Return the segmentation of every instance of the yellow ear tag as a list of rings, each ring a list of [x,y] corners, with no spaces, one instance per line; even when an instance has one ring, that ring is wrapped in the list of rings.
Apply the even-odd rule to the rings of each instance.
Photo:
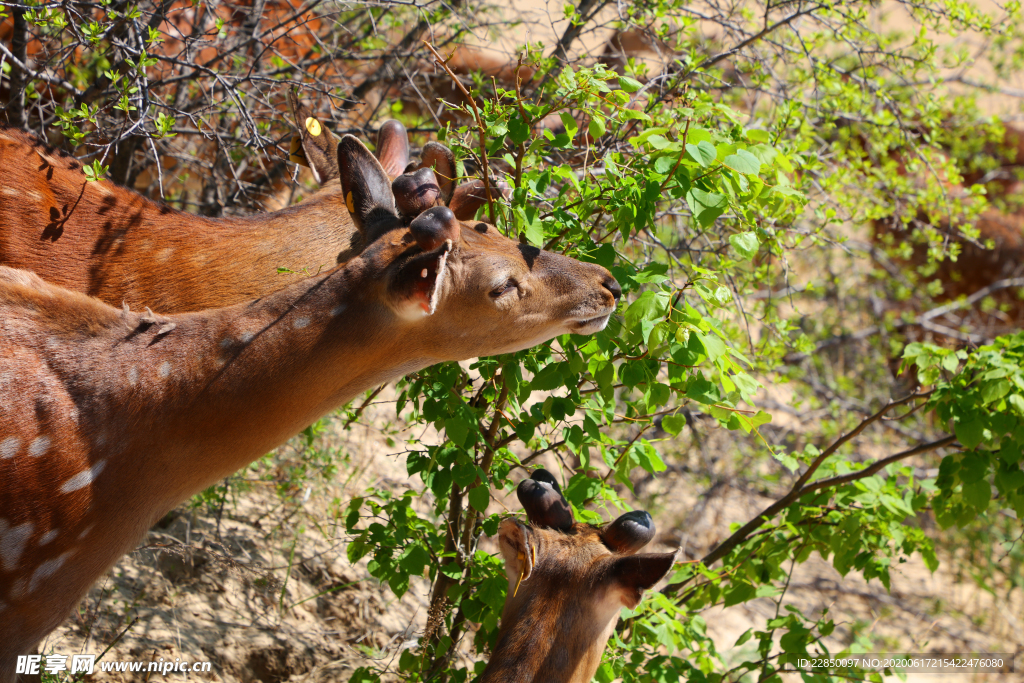
[[[307,117],[305,122],[305,126],[307,130],[311,135],[315,137],[320,135],[321,131],[321,126],[320,122],[316,119],[312,117]]]
[[[517,595],[518,589],[522,582],[525,571],[525,567],[523,564],[526,559],[524,553],[518,553],[517,559],[521,564],[522,568],[513,595],[514,598]]]
[[[354,208],[354,201],[352,192],[348,192],[346,195],[346,205],[350,213],[355,213]]]
[[[304,151],[301,146],[301,142],[298,136],[293,136],[290,147],[289,160],[294,163],[308,167],[309,164]]]

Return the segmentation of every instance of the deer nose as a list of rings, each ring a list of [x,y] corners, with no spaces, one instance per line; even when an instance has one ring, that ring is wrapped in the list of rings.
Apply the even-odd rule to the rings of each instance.
[[[603,281],[602,284],[612,295],[617,302],[621,296],[621,287],[614,277],[608,274]]]

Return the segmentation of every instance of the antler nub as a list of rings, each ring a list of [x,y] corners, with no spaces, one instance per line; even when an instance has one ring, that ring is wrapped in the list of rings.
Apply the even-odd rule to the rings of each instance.
[[[652,540],[655,534],[655,527],[652,516],[645,511],[635,510],[622,515],[604,529],[602,534],[605,544],[614,551],[620,554],[631,555],[637,552]]]
[[[517,489],[517,496],[524,508],[531,523],[564,531],[571,529],[574,524],[571,508],[562,494],[557,481],[547,470],[539,469],[528,479],[521,481]]]
[[[441,193],[437,178],[433,170],[429,168],[421,168],[415,171],[398,176],[392,183],[392,187],[397,207],[404,217],[415,217],[427,210],[438,205],[438,199]]]

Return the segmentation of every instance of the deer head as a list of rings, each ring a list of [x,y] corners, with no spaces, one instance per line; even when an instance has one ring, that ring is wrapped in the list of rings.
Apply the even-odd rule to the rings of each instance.
[[[499,544],[509,582],[509,586],[496,645],[480,683],[517,683],[523,681],[543,681],[547,683],[587,683],[592,679],[622,607],[635,609],[645,591],[665,576],[675,562],[677,553],[637,554],[655,535],[653,519],[644,511],[627,512],[606,527],[577,523],[552,474],[540,469],[518,486],[517,494],[527,514],[529,525],[509,517],[499,526]]]
[[[96,299],[53,285],[26,271],[0,267],[0,511],[0,681],[7,681],[17,654],[25,654],[70,611],[92,583],[168,509],[277,446],[327,412],[366,389],[433,363],[517,350],[563,333],[588,333],[601,329],[613,311],[620,289],[606,269],[521,245],[483,223],[461,223],[447,206],[433,206],[408,222],[399,214],[386,170],[359,141],[348,135],[338,145],[339,183],[367,247],[345,264],[247,303],[203,312],[165,316],[112,308]]]
[[[293,93],[289,98],[299,133],[293,140],[292,159],[310,167],[322,188],[296,207],[250,217],[214,219],[180,212],[157,204],[132,191],[105,181],[88,182],[77,159],[48,147],[26,131],[0,127],[0,264],[36,272],[49,282],[95,296],[114,306],[148,307],[166,313],[201,310],[233,304],[263,296],[314,273],[323,272],[357,255],[365,244],[351,218],[342,194],[337,153],[338,140]],[[454,161],[446,147],[431,142],[425,147],[420,161],[411,164],[408,137],[401,123],[390,120],[379,129],[377,151],[386,174],[392,179],[419,170],[417,189],[424,191],[426,176],[442,166],[448,181],[440,202],[448,204],[457,218],[469,220],[482,203],[479,184],[454,190]],[[416,200],[399,186],[395,193],[408,221],[418,215]]]

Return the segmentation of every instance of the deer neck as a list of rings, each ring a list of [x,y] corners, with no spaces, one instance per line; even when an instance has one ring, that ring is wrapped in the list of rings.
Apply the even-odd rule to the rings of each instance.
[[[548,594],[506,605],[496,646],[481,679],[481,683],[519,683],[523,681],[534,681],[538,683],[589,683],[598,667],[606,644],[617,621],[618,611],[598,615],[586,607],[586,600],[570,604],[563,592],[572,589],[560,583]]]
[[[325,414],[367,389],[434,362],[408,343],[391,311],[363,295],[363,279],[343,267],[299,283],[258,301],[203,313],[173,316],[174,329],[161,334],[168,322],[144,323],[136,313],[125,316],[126,327],[97,341],[109,351],[98,355],[114,375],[103,396],[82,403],[82,420],[107,446],[109,460],[127,456],[135,460],[134,468],[121,467],[128,479],[142,483],[140,494],[160,501],[156,515],[266,453]],[[121,406],[112,420],[89,422],[88,407],[97,405],[97,415],[109,414],[110,403]],[[118,434],[131,434],[130,441],[119,441]]]

